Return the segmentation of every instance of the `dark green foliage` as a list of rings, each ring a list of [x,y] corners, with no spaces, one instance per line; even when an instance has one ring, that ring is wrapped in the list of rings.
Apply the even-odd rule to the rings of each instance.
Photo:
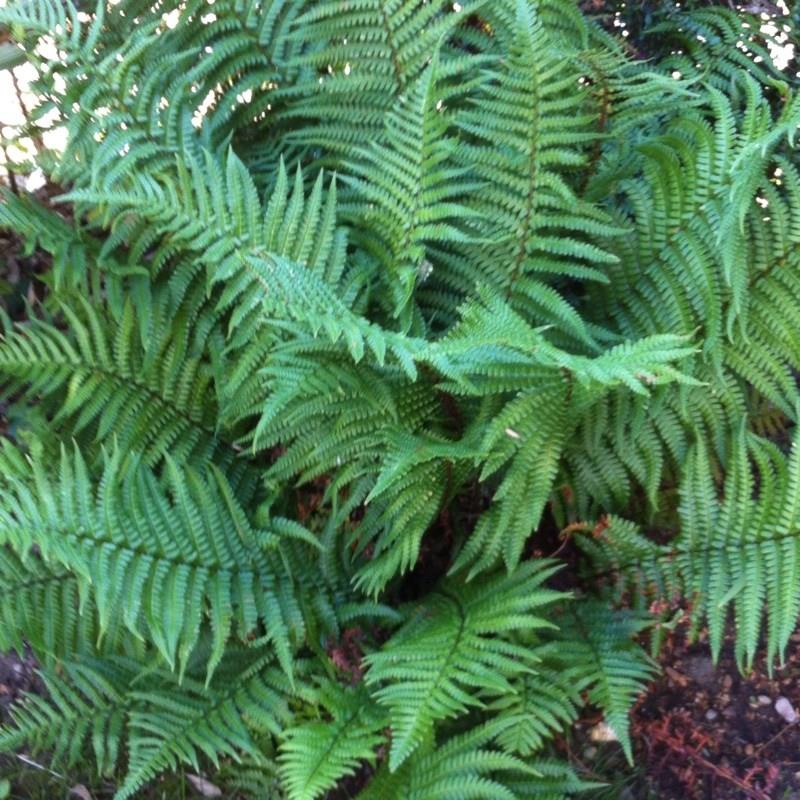
[[[251,796],[311,800],[339,791],[364,800],[560,800],[595,788],[555,748],[588,703],[599,710],[631,760],[628,712],[656,668],[640,643],[659,609],[690,602],[695,628],[707,622],[716,654],[732,611],[740,664],[750,667],[762,640],[771,663],[782,658],[800,611],[800,456],[786,444],[800,407],[800,177],[796,139],[800,116],[797,75],[771,64],[771,41],[756,18],[726,9],[644,3],[626,11],[628,42],[569,0],[498,0],[488,3],[400,0],[189,0],[182,4],[12,0],[0,17],[39,73],[36,124],[47,127],[51,108],[70,133],[64,154],[42,153],[38,161],[63,192],[54,206],[8,192],[0,205],[0,223],[53,257],[41,296],[20,322],[2,314],[0,389],[13,424],[0,449],[0,647],[33,647],[49,691],[27,699],[0,733],[0,749],[30,748],[64,764],[92,765],[127,799],[170,769],[214,770],[214,781]],[[37,46],[46,36],[60,53],[52,63]]]

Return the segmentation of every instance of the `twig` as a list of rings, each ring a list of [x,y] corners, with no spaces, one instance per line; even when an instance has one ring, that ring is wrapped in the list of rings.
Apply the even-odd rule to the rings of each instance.
[[[46,772],[55,777],[63,781],[66,780],[65,776],[50,769],[36,762],[32,759],[24,755],[17,753],[15,757],[27,765],[41,771]]]
[[[765,742],[758,746],[754,751],[753,755],[747,759],[750,760],[756,758],[765,749],[784,734],[791,728],[797,726],[797,721],[786,724],[778,733],[777,733]]]

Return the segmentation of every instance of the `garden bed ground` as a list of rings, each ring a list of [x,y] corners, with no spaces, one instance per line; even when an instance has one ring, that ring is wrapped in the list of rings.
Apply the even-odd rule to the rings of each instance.
[[[661,651],[661,675],[633,711],[632,728],[637,768],[631,778],[618,778],[618,800],[800,800],[800,633],[794,634],[786,665],[773,671],[771,678],[761,662],[749,675],[742,675],[737,668],[731,640],[726,644],[716,669],[712,663],[706,641],[687,646],[683,637],[678,637]],[[623,773],[616,743],[600,745],[591,742],[591,734],[600,718],[583,720],[578,728],[576,760],[601,776]],[[798,721],[789,724],[774,706],[783,697],[798,713]]]
[[[705,641],[690,645],[679,635],[661,653],[662,674],[634,709],[632,726],[637,766],[632,774],[621,765],[618,745],[591,742],[591,733],[601,718],[582,718],[567,749],[576,766],[614,783],[610,790],[615,800],[800,800],[800,715],[796,724],[787,723],[775,708],[775,702],[782,696],[800,713],[800,633],[796,633],[785,666],[768,675],[761,662],[751,674],[743,677],[737,669],[731,643],[726,644],[719,664],[715,670]],[[7,722],[9,707],[24,691],[40,690],[33,659],[0,654],[0,720]],[[0,761],[0,774],[13,768],[16,781],[30,780],[39,785],[43,776],[23,764]],[[63,782],[64,797],[71,786]],[[71,780],[77,781],[86,776],[74,775]],[[48,784],[61,783],[50,776]]]

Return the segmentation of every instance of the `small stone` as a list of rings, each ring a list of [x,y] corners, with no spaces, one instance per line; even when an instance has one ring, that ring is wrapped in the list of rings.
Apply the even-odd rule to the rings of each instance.
[[[786,697],[780,696],[775,702],[775,711],[788,723],[794,723],[797,719],[797,714],[791,702]]]
[[[618,741],[618,737],[611,727],[605,722],[601,722],[594,726],[589,732],[589,737],[592,742],[605,742]]]
[[[744,753],[748,756],[752,756],[754,752],[754,748],[753,745],[748,743],[745,747]]]
[[[713,709],[709,709],[705,714],[705,718],[709,721],[713,721],[718,717],[718,713],[717,711]]]
[[[772,704],[771,698],[765,695],[759,695],[757,698],[758,704],[762,706],[768,706]]]
[[[201,776],[192,774],[187,774],[187,778],[192,785],[203,797],[214,798],[222,797],[222,790],[211,782]]]
[[[596,747],[592,746],[589,746],[584,749],[583,754],[584,758],[588,760],[592,760],[596,756],[598,751]]]

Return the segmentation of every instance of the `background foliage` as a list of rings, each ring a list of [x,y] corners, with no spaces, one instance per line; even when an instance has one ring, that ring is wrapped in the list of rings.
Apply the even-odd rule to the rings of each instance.
[[[763,638],[770,662],[782,659],[800,608],[800,452],[790,444],[800,398],[800,181],[796,145],[800,114],[797,63],[775,65],[776,46],[792,45],[793,18],[785,14],[767,28],[755,13],[699,3],[576,4],[562,0],[471,2],[399,0],[190,0],[178,6],[133,0],[97,4],[17,0],[0,10],[0,20],[19,47],[4,56],[36,65],[40,99],[29,133],[57,123],[69,132],[63,153],[40,150],[35,163],[62,192],[54,204],[9,190],[0,206],[0,222],[53,259],[25,313],[4,312],[0,375],[12,425],[0,451],[0,648],[34,648],[48,691],[28,699],[0,735],[0,749],[30,748],[66,765],[90,761],[127,799],[168,770],[217,766],[219,779],[252,796],[311,800],[342,789],[363,798],[562,798],[596,788],[559,757],[554,742],[587,703],[599,707],[630,760],[627,711],[655,669],[642,635],[654,650],[681,603],[689,606],[694,629],[708,623],[715,653],[731,617],[741,668],[749,667]]]

